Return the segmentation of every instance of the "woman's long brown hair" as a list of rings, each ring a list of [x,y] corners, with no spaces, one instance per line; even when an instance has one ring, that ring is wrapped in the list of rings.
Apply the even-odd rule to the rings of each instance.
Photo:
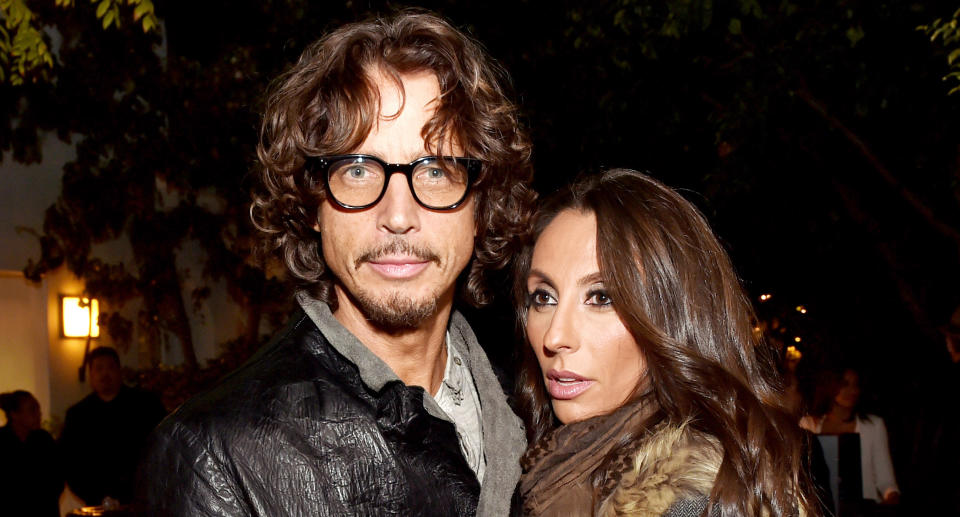
[[[700,212],[675,191],[636,171],[617,169],[584,178],[548,200],[536,218],[532,235],[535,239],[559,212],[569,209],[595,213],[597,224],[597,250],[600,273],[618,315],[642,349],[646,360],[647,392],[637,388],[636,397],[646,397],[658,406],[654,416],[628,439],[639,439],[645,430],[663,420],[678,424],[689,421],[694,428],[716,438],[724,455],[711,495],[711,503],[720,507],[723,515],[817,515],[803,453],[803,434],[782,403],[782,384],[775,362],[776,354],[754,330],[754,314],[735,274],[729,258]],[[525,419],[531,445],[556,423],[532,347],[525,345],[518,381],[518,403]],[[526,276],[529,271],[533,244],[532,239],[519,260],[515,288],[521,324],[525,323],[527,303]]]

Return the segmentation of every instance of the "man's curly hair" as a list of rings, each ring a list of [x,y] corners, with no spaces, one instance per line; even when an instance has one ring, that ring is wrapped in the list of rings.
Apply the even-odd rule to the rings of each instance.
[[[313,177],[304,170],[305,157],[350,153],[362,143],[380,114],[380,99],[375,80],[378,74],[394,82],[403,94],[401,75],[427,71],[436,74],[441,91],[435,115],[424,127],[422,137],[441,156],[445,145],[456,142],[467,156],[483,160],[484,168],[472,187],[476,210],[475,252],[462,286],[465,300],[476,307],[489,303],[491,296],[487,283],[487,271],[503,269],[519,248],[518,239],[527,227],[535,195],[530,186],[532,177],[531,146],[527,133],[518,120],[518,109],[504,91],[510,82],[506,72],[485,53],[480,44],[435,15],[421,11],[405,10],[391,17],[344,25],[308,47],[294,66],[276,81],[268,98],[257,151],[261,165],[259,173],[260,185],[251,206],[251,219],[265,235],[267,249],[280,254],[291,275],[321,299],[335,306],[333,279],[324,262],[319,235],[314,231],[319,205],[326,199],[322,179]]]

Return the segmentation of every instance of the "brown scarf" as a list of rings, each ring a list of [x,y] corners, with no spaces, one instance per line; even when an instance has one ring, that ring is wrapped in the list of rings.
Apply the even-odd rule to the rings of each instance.
[[[632,466],[632,450],[619,450],[616,459],[610,465],[601,465],[626,433],[637,430],[652,413],[652,403],[633,402],[626,405],[612,413],[561,426],[550,431],[535,445],[527,451],[521,460],[523,471],[520,484],[524,515],[542,516],[567,515],[594,515],[595,504],[601,502],[613,491],[622,474]],[[598,499],[594,502],[594,490],[591,479],[594,472],[602,466],[608,471],[598,493]]]

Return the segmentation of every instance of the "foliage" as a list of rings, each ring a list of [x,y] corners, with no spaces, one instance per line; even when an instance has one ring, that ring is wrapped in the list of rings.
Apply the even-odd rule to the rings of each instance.
[[[704,210],[729,248],[749,288],[756,295],[767,290],[809,306],[821,324],[814,342],[858,348],[868,360],[919,363],[942,347],[935,326],[957,303],[960,208],[957,105],[942,93],[943,62],[916,27],[956,7],[951,1],[869,0],[799,2],[742,0],[612,0],[608,2],[501,0],[483,3],[427,0],[419,4],[437,10],[474,34],[510,71],[534,137],[538,189],[547,192],[581,172],[616,166],[644,169],[683,191]],[[214,0],[191,3],[156,3],[165,36],[127,23],[104,32],[94,4],[35,11],[65,35],[55,81],[16,89],[0,86],[0,147],[22,162],[39,162],[43,130],[78,143],[78,158],[65,169],[63,194],[48,215],[41,257],[30,266],[34,275],[63,263],[84,277],[91,289],[110,294],[114,308],[141,299],[146,309],[130,322],[110,313],[107,328],[130,341],[143,338],[155,349],[165,335],[185,333],[180,315],[190,312],[190,300],[205,298],[214,282],[223,281],[253,322],[279,310],[250,302],[290,299],[250,255],[254,237],[246,222],[249,185],[242,182],[253,163],[259,96],[269,80],[330,26],[389,9],[386,2],[319,3],[300,0]],[[868,344],[923,341],[912,355],[870,353]],[[97,247],[116,241],[127,242],[134,257],[125,261],[102,258]],[[204,257],[188,271],[179,267],[191,242],[200,244]],[[503,325],[477,325],[482,330],[509,328],[510,314]],[[508,350],[513,340],[502,331],[498,341]],[[936,38],[951,49],[945,29]]]
[[[534,131],[538,190],[548,191],[579,173],[617,166],[647,169],[669,184],[683,189],[709,216],[755,296],[769,289],[813,306],[825,325],[826,345],[841,339],[859,348],[874,340],[921,339],[927,344],[910,362],[933,356],[942,346],[935,326],[958,303],[956,259],[960,256],[960,183],[957,106],[942,95],[942,62],[930,52],[928,40],[914,29],[952,3],[899,0],[832,2],[677,0],[670,1],[622,0],[588,4],[568,0],[546,9],[538,2],[511,2],[508,17],[494,24],[479,20],[466,8],[450,7],[453,19],[471,20],[479,38],[504,59],[515,80]]]
[[[940,18],[935,19],[931,24],[918,26],[918,30],[925,32],[930,37],[930,41],[934,42],[939,39],[949,52],[947,56],[947,63],[951,71],[943,77],[943,81],[950,81],[956,83],[960,83],[960,24],[957,19],[960,17],[960,9],[957,9],[950,20],[945,21]],[[960,84],[958,84],[950,89],[948,93],[951,95],[960,91]]]
[[[5,22],[0,28],[0,83],[8,81],[13,85],[21,85],[28,77],[32,82],[48,79],[54,63],[54,55],[48,45],[47,38],[39,28],[43,23],[27,5],[23,0],[0,0],[0,18]],[[134,23],[139,22],[144,33],[160,30],[159,23],[152,0],[90,0],[97,5],[95,14],[104,30],[112,26],[119,28],[121,23],[121,7],[132,10],[131,17]],[[57,7],[73,7],[76,0],[54,0]]]
[[[53,57],[42,34],[33,24],[33,13],[25,4],[23,0],[0,0],[0,19],[3,23],[0,27],[0,83],[7,81],[14,85],[20,85],[29,76],[34,82],[38,78],[46,78],[48,69],[53,66]]]
[[[171,411],[200,391],[211,388],[219,380],[238,367],[249,358],[261,343],[238,339],[223,344],[223,353],[208,361],[203,367],[192,369],[182,365],[159,365],[124,372],[127,379],[139,387],[158,394],[167,410]]]
[[[104,300],[101,323],[121,348],[136,342],[151,366],[159,365],[162,347],[177,343],[189,371],[199,368],[190,316],[219,283],[244,312],[244,343],[259,343],[262,322],[268,329],[289,306],[281,279],[264,271],[262,260],[252,254],[256,242],[248,219],[249,187],[241,182],[251,168],[257,121],[254,106],[266,82],[253,58],[257,50],[240,44],[208,57],[191,54],[197,48],[179,42],[194,35],[192,28],[178,23],[182,18],[167,21],[169,43],[164,52],[157,51],[157,35],[122,26],[107,32],[91,26],[92,18],[54,14],[57,27],[66,36],[60,51],[63,63],[56,81],[21,90],[6,104],[8,128],[0,130],[10,134],[15,158],[26,161],[39,157],[42,133],[51,130],[76,143],[76,159],[65,166],[61,196],[46,214],[41,241],[41,256],[27,265],[25,275],[38,281],[46,272],[63,265],[84,280],[88,293]],[[132,318],[123,310],[135,301],[140,310]],[[263,67],[271,75],[277,70]]]

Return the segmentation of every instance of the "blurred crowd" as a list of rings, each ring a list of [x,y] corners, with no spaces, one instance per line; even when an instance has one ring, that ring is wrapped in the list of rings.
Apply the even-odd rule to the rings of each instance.
[[[41,427],[41,411],[39,403],[31,393],[21,390],[0,394],[0,404],[8,423],[0,429],[0,457],[5,458],[0,474],[0,500],[4,515],[50,517],[61,516],[60,499],[67,488],[82,505],[115,508],[132,503],[136,468],[146,437],[166,413],[158,397],[148,392],[127,386],[122,381],[121,364],[117,352],[113,348],[97,347],[89,353],[87,365],[92,393],[69,408],[58,441]]]
[[[902,400],[880,400],[870,388],[892,379],[866,379],[857,362],[838,353],[807,362],[793,347],[785,347],[784,366],[787,399],[801,426],[813,435],[811,457],[812,469],[827,515],[920,515],[928,512],[945,515],[960,515],[960,411],[957,404],[960,385],[960,311],[959,307],[948,324],[941,327],[945,345],[940,363],[930,365],[922,383],[911,387]]]

